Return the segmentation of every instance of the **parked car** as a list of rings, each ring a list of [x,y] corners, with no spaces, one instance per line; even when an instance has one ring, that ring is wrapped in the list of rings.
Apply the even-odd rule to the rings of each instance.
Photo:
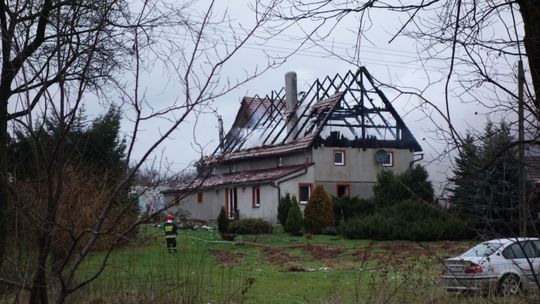
[[[536,238],[509,238],[491,240],[478,244],[459,256],[447,259],[443,261],[444,270],[441,278],[443,286],[449,291],[463,291],[496,292],[501,295],[511,295],[516,294],[523,290],[534,288],[540,288],[540,240]]]

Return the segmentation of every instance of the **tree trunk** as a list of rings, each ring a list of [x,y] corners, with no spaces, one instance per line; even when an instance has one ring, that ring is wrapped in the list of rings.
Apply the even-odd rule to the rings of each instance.
[[[50,235],[48,231],[44,231],[40,237],[39,244],[39,249],[38,264],[36,268],[31,290],[30,295],[29,304],[48,304],[47,285],[47,258],[49,254],[50,242]]]
[[[533,104],[537,120],[540,121],[540,100],[538,96],[540,92],[540,0],[518,0],[521,15],[523,19],[525,35],[524,38],[524,44],[528,59],[531,77],[534,90],[534,104]]]
[[[0,270],[5,258],[7,235],[8,235],[7,215],[8,211],[8,198],[7,175],[7,98],[5,99],[0,97]],[[0,91],[0,94],[4,96],[4,92]]]

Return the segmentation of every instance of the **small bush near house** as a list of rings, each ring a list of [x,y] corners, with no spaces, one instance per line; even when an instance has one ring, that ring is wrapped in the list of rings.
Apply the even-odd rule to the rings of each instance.
[[[304,211],[304,223],[306,231],[310,233],[320,234],[323,228],[335,226],[335,219],[333,205],[331,199],[325,191],[322,185],[318,185],[315,189],[309,199]]]
[[[303,226],[303,221],[301,212],[300,207],[297,201],[295,196],[293,196],[284,228],[285,231],[295,236],[300,236],[304,234],[302,230]]]
[[[435,205],[427,205],[425,203],[410,199],[381,210],[369,216],[348,221],[342,225],[341,231],[346,238],[357,239],[396,240],[428,241],[465,239],[470,233],[465,223],[450,216]]]
[[[336,222],[336,225],[340,225],[342,222],[350,220],[354,218],[360,218],[364,217],[373,213],[375,209],[375,205],[373,199],[361,199],[356,196],[351,198],[347,197],[338,198],[333,196],[333,205]]]
[[[249,219],[244,219],[232,222],[229,228],[229,232],[239,234],[268,234],[272,233],[272,225],[268,222],[262,219],[258,219],[248,218]]]
[[[224,207],[221,207],[217,220],[218,228],[218,230],[220,233],[224,233],[228,232],[230,223],[230,221],[227,216]]]
[[[278,204],[278,211],[277,218],[279,222],[282,226],[285,226],[291,204],[291,198],[289,193],[286,193],[284,197],[281,198]]]

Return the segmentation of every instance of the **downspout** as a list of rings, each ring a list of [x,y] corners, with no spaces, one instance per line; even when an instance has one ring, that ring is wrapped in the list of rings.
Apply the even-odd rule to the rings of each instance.
[[[307,171],[308,165],[306,165],[302,171],[298,173],[280,181],[276,183],[274,180],[270,185],[278,190],[278,203],[281,198],[281,194],[280,185],[281,183],[292,179],[296,177],[300,176],[307,173]]]
[[[412,169],[414,164],[415,163],[419,161],[423,160],[424,156],[424,153],[419,153],[421,154],[414,154],[414,156],[419,156],[419,158],[417,159],[413,159],[409,164],[409,168]]]

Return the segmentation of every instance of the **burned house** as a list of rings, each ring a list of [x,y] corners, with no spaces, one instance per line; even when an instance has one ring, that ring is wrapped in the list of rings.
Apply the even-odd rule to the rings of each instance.
[[[263,218],[275,224],[279,198],[287,193],[295,196],[301,205],[306,204],[315,185],[322,185],[329,194],[337,197],[348,196],[371,197],[377,173],[383,170],[404,171],[420,158],[421,147],[390,102],[364,67],[356,71],[317,80],[305,91],[297,92],[296,74],[291,72],[286,75],[285,88],[265,96],[244,97],[234,122],[228,133],[221,138],[221,143],[213,154],[201,160],[198,165],[198,178],[190,184],[164,192],[166,201],[177,200],[180,207],[188,211],[193,218],[212,220],[217,218],[220,209],[223,205],[230,218]]]

